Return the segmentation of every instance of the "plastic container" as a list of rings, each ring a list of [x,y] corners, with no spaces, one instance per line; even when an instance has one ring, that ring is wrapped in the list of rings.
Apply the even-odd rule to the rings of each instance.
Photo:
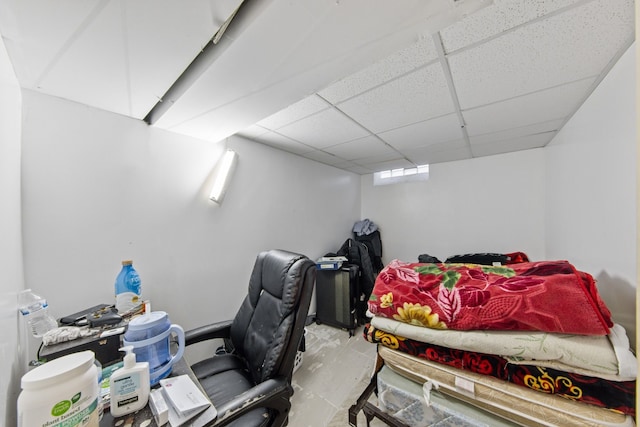
[[[48,426],[61,425],[72,427],[99,426],[99,395],[97,367],[94,363],[95,357],[93,351],[83,351],[58,358],[37,367],[23,375],[21,382],[22,390],[18,398],[18,427]]]
[[[118,369],[111,374],[110,381],[110,412],[115,417],[122,416],[142,409],[148,402],[150,390],[149,371],[149,366],[148,362],[137,362],[132,346],[125,346],[119,350],[125,352],[123,367]]]
[[[123,342],[125,346],[132,346],[138,362],[149,362],[150,384],[154,385],[171,373],[173,364],[177,362],[183,355],[185,346],[184,331],[182,327],[171,323],[167,313],[162,311],[155,311],[134,318],[129,322],[127,330],[124,335]],[[170,337],[174,333],[177,337],[177,349],[175,354],[171,355],[170,342]]]
[[[58,327],[58,324],[56,320],[50,313],[48,309],[48,305],[45,299],[33,293],[31,289],[26,289],[18,294],[18,302],[19,310],[23,316],[25,318],[34,337],[40,338],[47,332]]]
[[[137,272],[134,268],[131,260],[124,260],[122,263],[122,268],[116,279],[115,286],[115,295],[116,301],[115,306],[119,314],[121,314],[137,306],[141,303],[141,283],[140,278]]]

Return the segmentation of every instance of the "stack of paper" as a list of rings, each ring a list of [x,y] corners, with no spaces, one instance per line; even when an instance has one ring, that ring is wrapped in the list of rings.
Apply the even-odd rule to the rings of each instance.
[[[179,375],[181,376],[171,377],[159,381],[169,410],[169,421],[172,427],[177,427],[183,424],[212,405],[208,399],[191,379],[188,375]]]

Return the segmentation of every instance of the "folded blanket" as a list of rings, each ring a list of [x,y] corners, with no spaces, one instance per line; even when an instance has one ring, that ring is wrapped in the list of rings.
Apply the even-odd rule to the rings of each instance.
[[[423,359],[471,372],[492,377],[546,394],[554,394],[577,402],[586,403],[604,408],[615,410],[628,415],[635,415],[635,395],[636,381],[614,381],[528,364],[513,364],[499,356],[479,352],[453,349],[429,343],[420,342],[383,331],[371,325],[365,325],[363,333],[368,342],[381,344],[386,347]]]
[[[472,264],[435,264],[405,263],[394,260],[382,270],[378,276],[368,304],[369,311],[373,314],[420,326],[441,329],[468,330],[527,330],[587,335],[607,335],[612,324],[611,314],[599,295],[593,277],[587,273],[577,271],[568,261],[549,261],[513,264],[506,266],[487,266]]]
[[[467,331],[439,330],[421,327],[378,316],[371,318],[371,325],[380,330],[417,341],[434,344],[449,348],[497,355],[503,357],[511,363],[544,366],[563,371],[617,381],[636,380],[638,365],[635,357],[629,348],[629,342],[624,328],[615,323],[609,336],[592,336],[565,334],[556,334],[533,331]]]

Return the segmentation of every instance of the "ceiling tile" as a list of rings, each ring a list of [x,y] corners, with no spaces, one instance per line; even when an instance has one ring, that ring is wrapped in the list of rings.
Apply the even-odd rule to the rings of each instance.
[[[403,158],[401,159],[397,159],[378,162],[366,163],[362,163],[358,162],[358,164],[366,168],[375,172],[403,168],[408,168],[415,167],[416,165],[407,160]]]
[[[278,133],[308,145],[318,148],[322,148],[334,145],[366,136],[368,132],[338,111],[334,109],[328,109],[315,114],[278,129]]]
[[[493,4],[440,31],[444,49],[448,53],[499,34],[527,22],[541,17],[562,8],[584,2],[584,0],[494,0]]]
[[[278,134],[274,132],[268,132],[257,137],[251,139],[255,140],[269,146],[293,153],[298,154],[302,154],[310,152],[314,150],[314,149],[291,139]]]
[[[0,25],[3,41],[12,59],[12,63],[15,69],[17,77],[23,87],[35,88],[39,79],[59,56],[63,47],[81,35],[81,30],[87,26],[109,3],[98,0],[90,0],[79,2],[63,2],[12,0],[2,0],[0,4]]]
[[[458,138],[462,138],[462,133],[459,120],[456,114],[450,114],[445,116],[412,124],[378,134],[380,138],[395,148],[401,150],[413,147],[421,147]]]
[[[281,127],[331,107],[332,106],[318,96],[314,94],[258,122],[258,125],[268,129],[275,130]]]
[[[448,58],[461,107],[465,109],[497,101],[584,78],[598,76],[617,53],[631,42],[633,35],[633,2],[629,0],[604,0],[594,1],[541,21],[520,28],[472,49],[463,51]]]
[[[319,92],[322,97],[335,104],[339,103],[407,73],[436,59],[437,53],[431,37],[421,37],[417,42],[380,61],[369,66],[361,71],[342,79]]]
[[[372,173],[373,171],[372,169],[362,166],[351,163],[342,163],[344,164],[340,164],[334,165],[337,167],[341,169],[355,173],[359,175],[362,175]]]
[[[184,70],[185,66],[193,60],[242,0],[227,0],[212,2],[208,0],[191,0],[188,7],[172,0],[137,0],[132,2],[121,2],[124,6],[123,17],[126,21],[126,47],[123,51],[126,57],[131,89],[131,103],[132,115],[143,119]]]
[[[430,164],[468,159],[472,158],[472,154],[471,151],[464,140],[458,139],[459,140],[450,141],[432,146],[413,148],[405,150],[404,153],[408,159],[418,165]]]
[[[262,127],[256,124],[248,127],[239,132],[238,135],[248,138],[256,138],[260,136],[270,132],[269,130]]]
[[[37,83],[39,89],[46,93],[107,110],[130,115],[132,111],[129,95],[130,86],[127,56],[122,47],[127,45],[126,26],[122,19],[122,11],[119,2],[109,2],[86,26],[78,37],[72,37],[47,68]]]
[[[302,154],[303,157],[326,164],[330,165],[334,165],[344,163],[344,159],[339,158],[321,150],[316,150]]]
[[[441,65],[437,63],[399,78],[338,105],[340,109],[360,123],[373,133],[378,133],[450,113],[454,111],[453,104]]]
[[[595,79],[587,79],[504,101],[468,110],[462,112],[466,125],[467,132],[470,136],[496,132],[504,130],[563,118],[572,113],[577,109],[594,83]]]
[[[327,152],[348,160],[355,160],[367,158],[367,157],[383,155],[390,156],[398,156],[398,153],[393,149],[376,137],[371,135],[366,137],[341,144],[324,148],[323,150]]]
[[[554,132],[558,131],[564,123],[565,119],[560,119],[540,123],[536,123],[532,125],[518,127],[509,129],[502,131],[491,133],[474,136],[470,136],[470,142],[472,145],[477,144],[482,144],[506,140],[532,135],[543,133]]]
[[[474,157],[479,157],[499,154],[523,150],[543,147],[551,141],[557,132],[547,132],[538,134],[488,143],[478,144],[472,144],[471,149],[473,153]]]

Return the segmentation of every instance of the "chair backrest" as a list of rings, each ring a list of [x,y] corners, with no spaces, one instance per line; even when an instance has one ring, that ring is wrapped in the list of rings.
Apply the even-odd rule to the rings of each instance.
[[[315,263],[305,256],[281,250],[272,250],[258,254],[249,283],[248,293],[232,323],[230,337],[237,354],[244,358],[255,382],[258,383],[278,375],[291,377],[296,353],[304,332],[304,328],[315,280]]]

